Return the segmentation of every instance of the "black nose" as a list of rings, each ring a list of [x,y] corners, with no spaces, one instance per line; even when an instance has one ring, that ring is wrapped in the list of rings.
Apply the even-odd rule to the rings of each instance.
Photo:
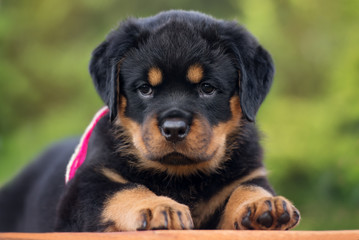
[[[182,119],[176,118],[169,118],[171,119],[166,119],[161,125],[160,127],[162,135],[169,141],[173,142],[177,142],[182,140],[187,136],[189,128],[188,124]]]
[[[192,122],[192,113],[189,112],[178,108],[171,108],[159,114],[158,118],[159,126],[161,133],[166,139],[168,141],[174,142],[174,143],[182,140],[187,136],[190,129],[190,126]]]

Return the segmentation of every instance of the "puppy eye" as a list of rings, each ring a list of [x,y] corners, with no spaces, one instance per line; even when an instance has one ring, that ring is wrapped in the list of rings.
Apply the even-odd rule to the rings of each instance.
[[[141,85],[138,89],[138,90],[142,96],[143,96],[147,97],[152,95],[153,94],[153,90],[151,86],[148,84],[145,84]]]
[[[215,92],[216,88],[210,84],[208,83],[202,83],[200,86],[200,92],[206,95],[211,95]]]

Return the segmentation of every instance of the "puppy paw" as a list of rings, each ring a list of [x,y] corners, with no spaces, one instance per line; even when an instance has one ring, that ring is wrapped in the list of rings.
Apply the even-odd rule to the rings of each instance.
[[[141,230],[148,230],[169,229],[174,230],[189,229],[193,229],[193,223],[189,209],[186,205],[181,204],[167,197],[155,196],[137,196],[141,198],[132,198],[131,193],[123,194],[125,193],[119,193],[119,195],[114,197],[108,202],[102,215],[105,223],[108,226],[105,231],[109,232]]]
[[[254,230],[252,229],[258,230],[262,229],[269,230],[287,230],[292,228],[297,225],[300,219],[300,215],[298,210],[294,207],[292,203],[285,198],[280,196],[274,197],[265,197],[250,203],[243,204],[239,206],[233,217],[232,224],[233,222],[233,229]]]
[[[193,229],[193,224],[188,207],[177,203],[170,202],[168,203],[161,203],[156,206],[147,208],[140,210],[139,214],[140,216],[140,221],[136,224],[138,225],[137,230],[146,230],[171,229],[175,230],[188,229]],[[140,223],[140,225],[137,224]]]

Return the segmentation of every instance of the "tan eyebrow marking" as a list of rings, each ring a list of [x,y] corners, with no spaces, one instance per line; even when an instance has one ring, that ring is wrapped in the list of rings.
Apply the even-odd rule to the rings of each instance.
[[[187,78],[188,78],[190,82],[194,83],[198,83],[202,80],[203,76],[203,67],[199,64],[192,64],[188,69],[187,74]]]
[[[153,86],[159,85],[162,81],[162,74],[161,70],[157,67],[151,67],[148,72],[148,77],[149,83]]]

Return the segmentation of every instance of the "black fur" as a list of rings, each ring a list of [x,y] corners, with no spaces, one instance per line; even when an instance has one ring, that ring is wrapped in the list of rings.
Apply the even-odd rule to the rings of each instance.
[[[78,170],[74,178],[65,186],[64,179],[66,165],[79,139],[68,140],[58,144],[49,150],[0,191],[0,231],[23,231],[32,232],[61,231],[103,231],[106,227],[106,223],[101,223],[100,216],[106,198],[118,191],[144,185],[156,194],[167,196],[178,202],[193,208],[198,201],[207,200],[225,186],[236,180],[246,176],[249,172],[262,166],[262,154],[257,131],[253,122],[257,111],[269,90],[273,78],[274,68],[270,55],[260,46],[253,36],[235,22],[221,21],[197,12],[175,11],[167,11],[150,18],[136,19],[128,19],[109,35],[106,40],[94,50],[90,64],[90,72],[95,86],[102,99],[110,109],[110,113],[100,120],[91,137],[86,160]],[[225,123],[233,116],[229,103],[230,99],[238,94],[240,98],[240,104],[243,114],[240,127],[227,140],[227,145],[236,145],[230,153],[230,160],[226,161],[220,169],[211,173],[200,173],[179,177],[148,169],[137,168],[138,159],[133,155],[125,154],[120,150],[129,147],[128,139],[116,137],[118,133],[126,130],[114,120],[120,115],[118,101],[122,95],[127,99],[125,116],[141,125],[148,116],[161,113],[169,108],[180,108],[194,115],[198,114],[206,118],[212,127]],[[198,96],[198,87],[185,80],[188,67],[198,62],[202,64],[204,71],[204,79],[218,90],[213,96],[202,98]],[[156,87],[154,97],[150,99],[139,98],[138,88],[147,82],[147,70],[154,65],[162,70],[164,83]],[[113,169],[132,183],[125,184],[112,182],[98,171],[101,167]],[[223,205],[199,228],[215,228],[225,205]],[[261,186],[269,191],[273,191],[265,178],[252,180],[248,184]]]

